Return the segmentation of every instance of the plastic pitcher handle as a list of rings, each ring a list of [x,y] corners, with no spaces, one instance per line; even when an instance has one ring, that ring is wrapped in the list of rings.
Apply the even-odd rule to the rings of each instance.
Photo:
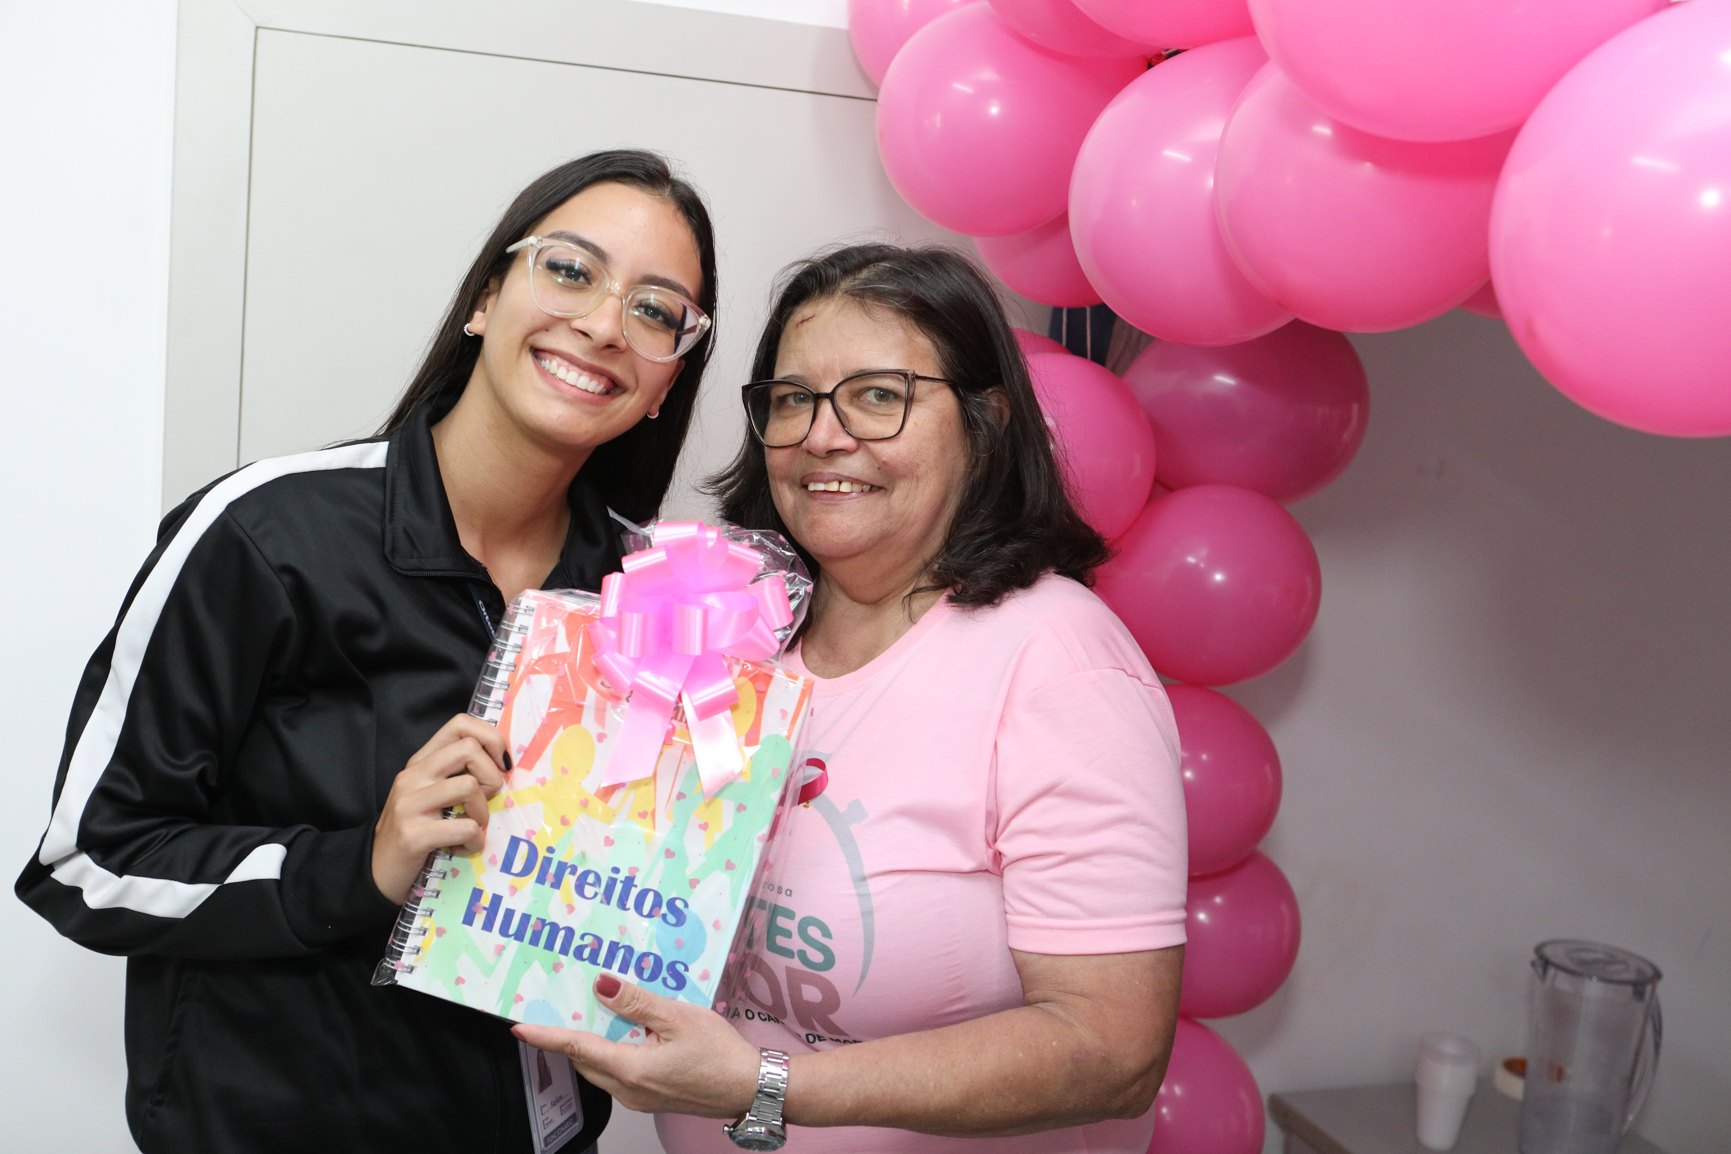
[[[1649,1007],[1647,1028],[1643,1032],[1642,1044],[1631,1076],[1632,1090],[1629,1109],[1622,1132],[1627,1133],[1643,1106],[1653,1083],[1662,1041],[1663,1025],[1658,995],[1655,991]]]

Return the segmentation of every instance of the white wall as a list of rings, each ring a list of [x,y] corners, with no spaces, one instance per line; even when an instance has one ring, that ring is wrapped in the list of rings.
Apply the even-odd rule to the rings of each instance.
[[[0,762],[0,792],[10,799],[11,819],[0,824],[0,872],[7,880],[0,916],[7,968],[0,982],[0,1080],[7,1106],[1,1146],[20,1154],[77,1149],[99,1152],[132,1150],[122,1114],[121,989],[124,963],[70,946],[12,896],[10,886],[46,827],[53,773],[76,680],[153,540],[158,508],[166,310],[175,20],[174,0],[83,0],[0,4],[0,150],[0,244],[7,274],[0,281],[0,341],[9,359],[0,392],[8,422],[0,461],[0,600],[9,621],[0,674],[0,724],[8,750]]]
[[[1373,401],[1362,453],[1336,485],[1294,508],[1319,548],[1324,576],[1323,608],[1311,639],[1286,667],[1232,692],[1270,727],[1286,771],[1285,805],[1265,848],[1290,876],[1300,900],[1305,936],[1293,979],[1263,1008],[1217,1025],[1245,1053],[1266,1092],[1409,1079],[1419,1033],[1439,1028],[1464,1033],[1498,1056],[1522,1053],[1526,958],[1547,937],[1589,937],[1641,952],[1664,969],[1665,1049],[1642,1133],[1672,1154],[1723,1154],[1731,1145],[1731,571],[1731,440],[1683,441],[1638,434],[1591,417],[1544,383],[1520,354],[1503,325],[1457,311],[1416,330],[1353,339],[1369,369]]]

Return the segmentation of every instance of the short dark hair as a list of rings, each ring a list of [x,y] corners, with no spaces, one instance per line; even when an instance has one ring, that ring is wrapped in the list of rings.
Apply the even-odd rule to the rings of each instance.
[[[914,325],[932,343],[946,379],[960,403],[969,452],[964,491],[944,541],[928,565],[929,589],[945,589],[958,605],[987,606],[1053,572],[1091,585],[1093,570],[1109,556],[1104,540],[1077,512],[1066,491],[1045,420],[1031,385],[1026,362],[990,283],[968,259],[948,248],[866,244],[836,248],[788,268],[754,356],[752,378],[773,378],[782,335],[794,312],[809,302],[840,298],[891,311]],[[707,491],[720,498],[722,517],[750,528],[773,529],[791,538],[773,503],[764,450],[749,432],[732,465],[708,480]],[[815,574],[817,563],[798,542],[793,542]]]
[[[390,434],[401,428],[422,405],[431,405],[442,414],[454,405],[468,384],[482,344],[462,331],[487,289],[506,274],[514,257],[504,251],[561,205],[593,185],[616,182],[664,198],[679,211],[690,228],[699,252],[701,277],[696,303],[714,319],[718,292],[713,227],[701,194],[686,181],[675,176],[665,158],[639,149],[594,152],[554,168],[523,189],[496,224],[458,288],[418,370],[380,432]],[[637,522],[654,517],[668,489],[690,422],[698,390],[716,339],[714,324],[691,349],[660,408],[659,420],[639,423],[593,451],[580,472],[597,486],[610,508]]]

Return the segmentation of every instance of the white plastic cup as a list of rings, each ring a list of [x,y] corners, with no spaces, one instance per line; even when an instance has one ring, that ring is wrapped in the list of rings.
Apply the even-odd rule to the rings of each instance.
[[[1424,1035],[1419,1049],[1415,1078],[1417,1090],[1416,1136],[1421,1145],[1433,1151],[1448,1151],[1456,1144],[1466,1111],[1476,1087],[1481,1049],[1469,1039],[1444,1032]]]

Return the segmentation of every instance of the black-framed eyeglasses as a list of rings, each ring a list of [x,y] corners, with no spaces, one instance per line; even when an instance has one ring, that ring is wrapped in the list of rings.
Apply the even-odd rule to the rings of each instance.
[[[777,379],[753,382],[742,387],[743,399],[753,433],[766,448],[782,448],[800,445],[811,432],[820,403],[828,399],[844,432],[858,441],[879,441],[893,438],[902,432],[918,381],[950,384],[946,379],[922,375],[910,370],[871,370],[844,377],[828,392],[820,393],[800,383]]]

